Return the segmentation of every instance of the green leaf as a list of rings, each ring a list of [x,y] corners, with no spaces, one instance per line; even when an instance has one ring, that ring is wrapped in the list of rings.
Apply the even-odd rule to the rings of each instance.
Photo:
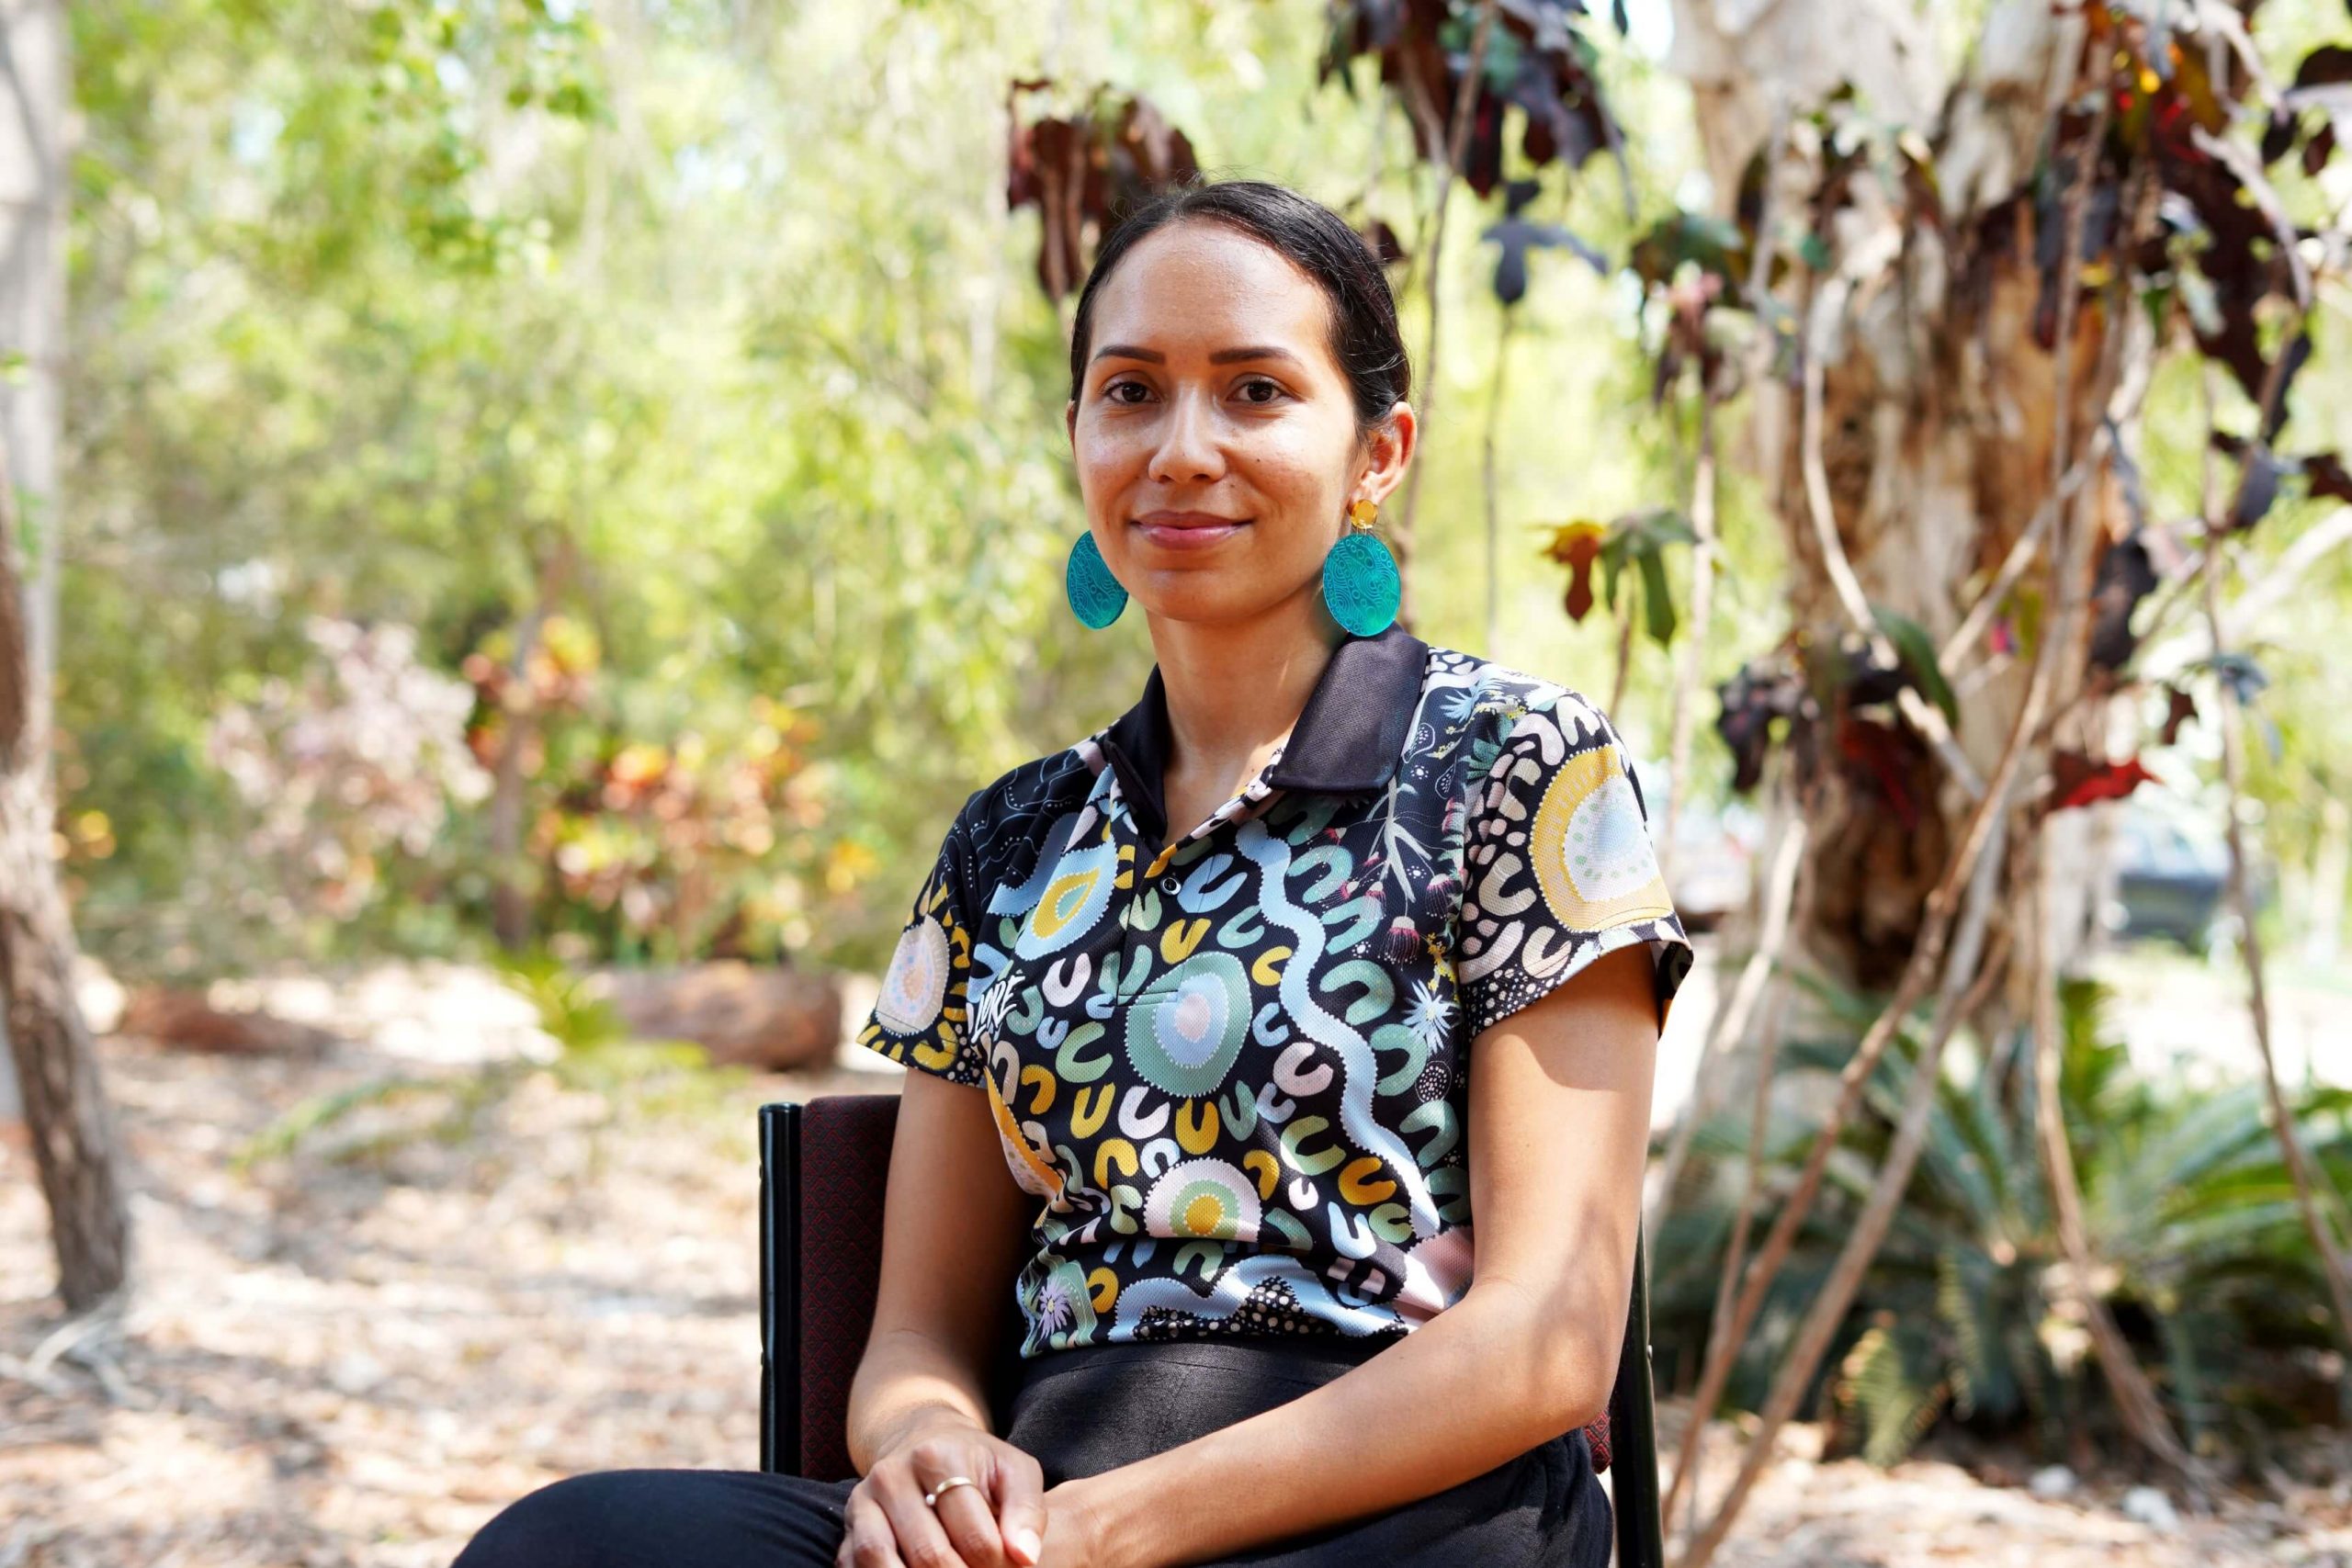
[[[1668,586],[1662,551],[1654,543],[1637,549],[1636,558],[1642,572],[1646,628],[1653,639],[1662,646],[1669,644],[1679,623]]]
[[[1614,614],[1617,610],[1619,576],[1624,566],[1629,547],[1629,535],[1621,528],[1612,528],[1599,555],[1603,575],[1602,600]]]
[[[1882,631],[1886,635],[1916,684],[1942,711],[1948,722],[1957,723],[1957,699],[1939,666],[1934,647],[1923,627],[1914,620],[1884,606],[1874,604],[1871,607]]]

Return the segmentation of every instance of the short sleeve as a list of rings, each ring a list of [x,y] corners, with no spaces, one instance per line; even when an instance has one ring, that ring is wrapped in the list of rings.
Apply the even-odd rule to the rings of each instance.
[[[959,814],[915,898],[880,983],[879,992],[868,1019],[857,1036],[858,1043],[908,1066],[977,1088],[985,1082],[985,1064],[967,1031],[967,991],[973,946],[967,919],[964,820]]]
[[[1606,953],[1641,942],[1652,951],[1661,1021],[1691,962],[1691,950],[1669,896],[1649,837],[1646,809],[1620,739],[1600,713],[1570,692],[1529,709],[1514,719],[1487,771],[1473,787],[1464,828],[1464,885],[1456,933],[1457,976],[1469,1037],[1546,995]]]

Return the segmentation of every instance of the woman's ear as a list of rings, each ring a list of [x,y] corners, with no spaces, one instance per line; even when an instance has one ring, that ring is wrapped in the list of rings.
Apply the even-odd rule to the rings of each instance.
[[[1363,478],[1364,490],[1375,501],[1381,501],[1400,483],[1418,443],[1418,416],[1408,402],[1399,399],[1365,438],[1366,463]]]

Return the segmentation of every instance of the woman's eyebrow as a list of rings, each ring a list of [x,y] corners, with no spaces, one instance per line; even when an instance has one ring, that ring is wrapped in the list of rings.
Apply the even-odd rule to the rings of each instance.
[[[1302,363],[1295,354],[1277,345],[1250,345],[1217,350],[1208,355],[1211,364],[1223,364],[1247,360],[1277,359],[1295,364]],[[1162,352],[1138,345],[1125,344],[1110,344],[1098,349],[1091,357],[1095,360],[1110,357],[1122,357],[1157,364],[1165,364],[1166,356]]]

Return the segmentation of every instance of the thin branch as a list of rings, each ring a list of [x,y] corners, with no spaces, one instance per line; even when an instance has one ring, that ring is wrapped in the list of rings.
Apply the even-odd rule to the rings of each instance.
[[[1442,254],[1451,188],[1464,156],[1475,106],[1480,92],[1485,58],[1499,0],[1483,0],[1464,76],[1455,95],[1452,125],[1444,141],[1445,164],[1440,172],[1434,197],[1431,232],[1424,250],[1424,276],[1429,321],[1421,368],[1421,401],[1418,413],[1422,443],[1434,426],[1440,336]],[[1404,581],[1404,604],[1400,604],[1399,622],[1408,621],[1411,592],[1410,574],[1405,570],[1412,551],[1421,478],[1430,464],[1425,459],[1409,465],[1400,525],[1390,536]],[[1408,77],[1424,129],[1433,129],[1437,112],[1419,74],[1408,73]]]
[[[1895,1135],[1871,1192],[1829,1274],[1808,1308],[1789,1358],[1777,1374],[1731,1486],[1709,1521],[1687,1545],[1677,1568],[1706,1568],[1768,1462],[1778,1434],[1801,1404],[1894,1218],[1925,1143],[1928,1122],[1937,1101],[1941,1055],[1961,1021],[1981,1010],[2001,973],[2008,939],[2005,931],[1995,937],[1995,952],[1962,994],[1946,998],[1915,1064]],[[1993,899],[1971,899],[1970,923],[1980,929]]]
[[[2058,966],[2052,950],[2048,865],[2038,855],[2030,898],[2033,942],[2029,962],[2032,981],[2031,1025],[2036,1088],[2036,1128],[2065,1267],[2053,1272],[2060,1292],[2072,1298],[2088,1325],[2094,1351],[2125,1426],[2136,1441],[2201,1489],[2206,1483],[2201,1466],[2181,1444],[2095,1280],[2098,1270],[2084,1216],[2080,1185],[2064,1122],[2062,1075],[2064,1048],[2058,1001]]]
[[[2053,491],[2069,467],[2074,402],[2073,350],[2080,302],[2081,242],[2089,189],[2100,156],[2110,115],[2110,96],[2106,87],[2113,68],[2107,51],[2100,51],[2101,65],[2095,85],[2096,107],[2092,124],[2080,148],[2062,209],[2062,250],[2058,273],[2059,310],[2053,350],[2056,361],[2051,469]]]
[[[2041,720],[2054,679],[2056,639],[2044,638],[2028,690],[1991,782],[1972,810],[1954,852],[1927,901],[1920,934],[1892,997],[1841,1073],[1840,1095],[1816,1136],[1794,1190],[1783,1203],[1740,1293],[1731,1322],[1712,1342],[1690,1416],[1693,1430],[1707,1418],[1721,1400],[1736,1349],[1746,1339],[1818,1195],[1829,1158],[1894,1032],[1941,972],[1962,896],[1996,830],[1997,803],[2005,799]],[[1695,1454],[1695,1439],[1686,1431],[1684,1459],[1675,1480],[1677,1493]],[[1704,1554],[1685,1561],[1680,1568],[1702,1568]]]
[[[2183,1475],[2200,1495],[2209,1483],[2201,1464],[2182,1446],[2095,1280],[2098,1265],[2083,1214],[2081,1190],[2064,1121],[2056,957],[2052,946],[2046,858],[2037,852],[2024,906],[2033,935],[2027,960],[2031,979],[2030,1022],[2037,1089],[2036,1126],[2065,1268],[2057,1272],[2058,1288],[2074,1298],[2088,1326],[2094,1352],[2128,1430],[2142,1447]],[[2082,668],[2091,619],[2088,605],[2099,530],[2084,502],[2076,503],[2072,558],[2052,579],[2056,609],[2043,633],[2045,649],[2060,649],[2069,671]],[[2096,688],[2086,682],[2067,707]]]
[[[1746,292],[1759,324],[1767,330],[1758,333],[1750,349],[1750,377],[1759,380],[1771,363],[1775,333],[1767,306],[1771,286],[1770,268],[1778,258],[1778,181],[1788,141],[1792,117],[1789,95],[1775,84],[1769,88],[1773,99],[1771,128],[1765,152],[1764,174],[1757,228],[1757,235]]]
[[[2298,1208],[2314,1244],[2331,1300],[2342,1345],[2352,1350],[2352,1267],[2319,1204],[2312,1170],[2278,1079],[2271,1036],[2264,959],[2247,874],[2248,857],[2243,823],[2244,762],[2242,721],[2233,687],[2226,678],[2217,680],[2225,795],[2225,834],[2230,852],[2227,889],[2241,927],[2241,947],[2247,972],[2251,1020],[2262,1065],[2269,1118],[2295,1191]],[[2228,640],[2220,601],[2227,516],[2222,506],[2211,441],[2205,447],[2204,510],[2207,544],[2201,576],[2206,626],[2216,658],[2227,648]],[[2283,347],[2266,387],[2265,421],[2275,410],[2286,353]],[[2206,402],[2209,427],[2213,417],[2213,370],[2206,370]]]
[[[1738,979],[1715,1013],[1696,1063],[1691,1099],[1679,1121],[1660,1164],[1648,1223],[1654,1235],[1668,1208],[1698,1126],[1713,1112],[1718,1075],[1710,1070],[1720,1056],[1739,1047],[1757,1007],[1780,965],[1792,919],[1810,828],[1801,810],[1792,815],[1775,844],[1763,891],[1763,916],[1756,945],[1745,962]]]
[[[2058,513],[2104,461],[2111,446],[2110,430],[2103,423],[2084,453],[2070,466],[2042,502],[2004,558],[1994,578],[1939,650],[1938,660],[1951,680],[1974,661],[1974,654],[2002,602],[2037,554]]]
[[[1635,615],[1634,601],[1638,589],[1632,573],[1627,573],[1623,580],[1624,604],[1619,613],[1619,633],[1611,699],[1607,712],[1613,716],[1621,714],[1627,691],[1634,637]]]
[[[1766,978],[1775,981],[1758,1034],[1757,1061],[1742,1190],[1720,1272],[1715,1301],[1708,1321],[1711,1336],[1732,1319],[1736,1293],[1746,1268],[1757,1207],[1762,1191],[1773,1079],[1789,989],[1785,976],[1777,973],[1778,949],[1790,924],[1801,926],[1809,919],[1815,881],[1812,863],[1802,852],[1807,820],[1802,800],[1781,855],[1776,858],[1770,910],[1777,908],[1784,918],[1778,932],[1772,930],[1769,912],[1764,942],[1750,958],[1733,999],[1762,993]],[[1697,1465],[1698,1439],[1704,1423],[1694,1418],[1686,1428],[1674,1479],[1674,1495],[1688,1491],[1690,1517],[1685,1535],[1696,1534],[1700,1502]],[[1677,1148],[1668,1152],[1669,1174],[1660,1186],[1662,1199],[1670,1198],[1677,1151],[1688,1149],[1690,1137],[1678,1129]],[[1725,1036],[1736,1042],[1745,1031],[1744,1016],[1736,1029],[1725,1026]],[[1702,1053],[1699,1082],[1706,1084],[1708,1054]],[[1788,876],[1785,907],[1779,902],[1781,876]],[[1704,1340],[1699,1348],[1704,1359],[1713,1344]],[[1771,962],[1758,962],[1770,948]]]
[[[1711,1340],[1674,1483],[1678,1493],[1696,1457],[1695,1432],[1720,1403],[1737,1348],[1746,1339],[1815,1202],[1831,1155],[1891,1037],[1941,969],[1963,887],[1973,884],[2006,800],[2029,752],[2040,750],[2043,715],[2057,683],[2064,637],[2044,635],[2036,649],[2027,689],[1991,780],[1974,804],[1951,856],[1927,901],[1918,937],[1888,1005],[1865,1035],[1841,1076],[1840,1096],[1816,1136],[1794,1190],[1781,1206],[1720,1339]],[[2068,586],[2078,582],[2086,593],[2096,531],[2079,519],[2053,555],[2052,581],[2061,586],[2060,615],[2073,601]],[[2121,333],[2107,334],[2098,380],[2102,408],[2114,396],[2121,378]],[[1710,1530],[1718,1539],[1745,1492],[1727,1501]],[[1703,1556],[1680,1566],[1702,1568]]]
[[[1693,725],[1712,623],[1716,537],[1717,463],[1713,391],[1702,364],[1699,419],[1699,448],[1694,467],[1689,513],[1693,534],[1689,626],[1678,659],[1670,708],[1668,797],[1662,835],[1661,871],[1670,878],[1679,818],[1685,799]]]
[[[2277,604],[2304,587],[2312,570],[2330,553],[2352,541],[2352,507],[2337,509],[2297,536],[2248,588],[2222,610],[2220,647],[2241,644]],[[2210,625],[2199,625],[2154,649],[2140,664],[2143,678],[2154,681],[2167,679],[2190,664],[2210,657],[2216,646]],[[2204,563],[2202,552],[2196,560],[2200,579]],[[2152,639],[2155,629],[2153,624],[2144,642]]]
[[[1815,299],[1804,351],[1801,451],[1804,491],[1815,539],[1835,594],[1855,630],[1866,640],[1875,662],[1885,668],[1899,668],[1900,660],[1870,604],[1838,536],[1824,459],[1822,428],[1825,368],[1828,342],[1851,289],[1851,281],[1842,269],[1824,283]],[[1959,747],[1942,713],[1906,683],[1897,694],[1897,708],[1937,754],[1949,774],[1973,800],[1982,798],[1985,785]]]
[[[2309,587],[2309,575],[2325,556],[2352,539],[2352,506],[2334,512],[2299,536],[2279,556],[2222,614],[2219,635],[2222,644],[2240,642],[2254,626],[2290,594]]]
[[[2248,31],[2244,16],[2222,0],[2191,0],[2191,8],[2200,27],[2209,27],[2225,42],[2245,70],[2251,88],[2263,108],[2277,108],[2281,96]]]
[[[1511,336],[1519,315],[1516,307],[1502,306],[1502,325],[1498,340],[1482,458],[1482,481],[1485,502],[1486,541],[1486,656],[1491,660],[1501,659],[1499,525],[1497,457],[1498,429],[1504,400],[1505,376]]]
[[[2161,1461],[2179,1472],[2200,1495],[2210,1483],[2203,1467],[2182,1445],[2104,1297],[2094,1286],[2098,1266],[2083,1213],[2081,1190],[2064,1123],[2061,1077],[2062,1052],[2057,987],[2059,966],[2052,938],[2047,861],[2037,847],[2025,907],[2034,935],[2028,960],[2037,1095],[2036,1125],[2065,1268],[2057,1272],[2058,1285],[2082,1312],[2105,1380],[2132,1438]],[[2076,502],[2073,558],[2052,579],[2056,610],[2043,634],[2048,645],[2059,649],[2070,677],[2086,668],[2091,616],[2088,607],[2101,531],[2084,502]],[[2153,180],[2143,171],[2135,190],[2143,210],[2153,194]],[[2086,680],[2064,705],[2070,709],[2099,688]],[[2121,336],[2109,325],[2110,344]]]
[[[1755,1092],[1752,1102],[1743,1185],[1709,1323],[1711,1326],[1728,1322],[1747,1260],[1757,1209],[1763,1190],[1764,1149],[1770,1134],[1771,1091],[1789,988],[1783,984],[1773,988],[1769,1010],[1759,1034]],[[1691,1481],[1688,1488],[1689,1516],[1685,1528],[1686,1539],[1695,1535],[1700,1524],[1701,1490],[1694,1458],[1675,1476],[1679,1491],[1686,1472]]]

